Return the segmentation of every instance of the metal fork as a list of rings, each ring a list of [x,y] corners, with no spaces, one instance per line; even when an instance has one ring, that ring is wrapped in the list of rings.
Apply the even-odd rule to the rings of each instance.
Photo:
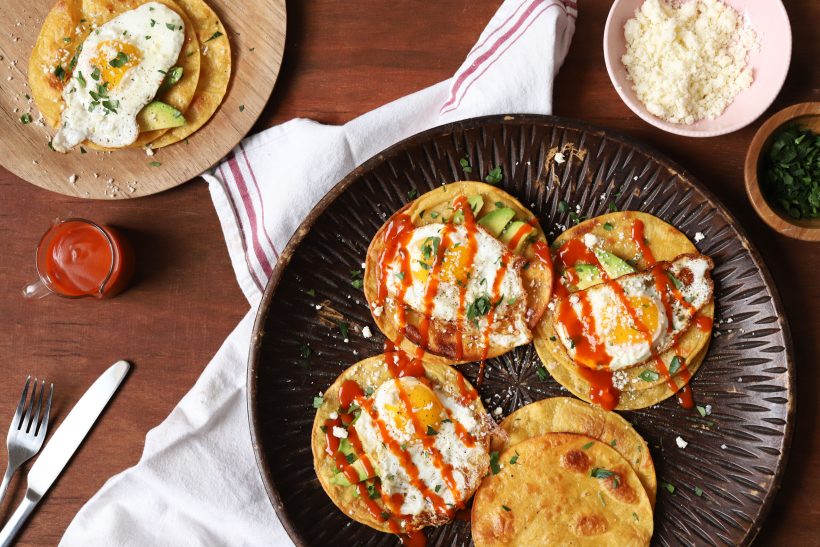
[[[43,401],[46,388],[45,380],[41,382],[38,399],[38,382],[35,378],[32,388],[31,398],[26,405],[31,378],[28,376],[7,437],[8,461],[8,466],[0,486],[0,504],[3,499],[11,479],[20,466],[39,452],[46,437],[53,394],[53,384],[51,384],[46,405],[43,412]]]

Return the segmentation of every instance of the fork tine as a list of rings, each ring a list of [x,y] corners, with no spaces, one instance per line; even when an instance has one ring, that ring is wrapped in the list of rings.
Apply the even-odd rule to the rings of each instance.
[[[12,425],[12,429],[19,429],[22,425],[26,400],[27,400],[27,396],[31,378],[30,374],[26,380],[24,388],[22,392],[21,398],[16,410],[13,420]]]
[[[28,432],[30,432],[36,436],[36,432],[38,428],[39,424],[40,416],[43,405],[43,402],[45,390],[45,380],[41,381],[39,396],[35,413],[29,426]]]
[[[26,414],[24,418],[24,422],[25,428],[24,432],[28,433],[30,430],[32,422],[34,405],[37,395],[38,381],[36,377],[32,385],[32,390],[31,397]]]
[[[37,430],[34,436],[40,436],[40,434],[44,439],[47,433],[53,394],[54,388],[53,384],[54,383],[50,384],[50,389],[47,401],[45,410],[42,421],[39,425]]]

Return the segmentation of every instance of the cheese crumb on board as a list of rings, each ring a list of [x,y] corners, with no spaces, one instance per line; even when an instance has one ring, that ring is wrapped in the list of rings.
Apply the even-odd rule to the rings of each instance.
[[[673,4],[666,0],[646,0],[624,27],[626,50],[622,60],[637,96],[650,113],[668,122],[690,124],[703,119],[714,119],[721,115],[739,92],[751,86],[754,74],[748,64],[748,55],[758,44],[758,36],[739,13],[719,0],[695,0]]]

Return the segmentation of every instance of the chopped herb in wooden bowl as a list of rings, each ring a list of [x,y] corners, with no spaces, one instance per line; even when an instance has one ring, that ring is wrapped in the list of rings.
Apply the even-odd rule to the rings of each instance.
[[[792,218],[801,219],[820,218],[820,134],[792,123],[776,133],[768,151],[764,156],[761,177],[763,191],[770,203],[779,207]]]

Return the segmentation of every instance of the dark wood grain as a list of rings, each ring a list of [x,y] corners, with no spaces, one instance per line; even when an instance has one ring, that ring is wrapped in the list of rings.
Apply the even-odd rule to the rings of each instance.
[[[0,427],[13,410],[26,373],[45,375],[56,382],[57,420],[106,366],[120,357],[132,360],[135,367],[116,399],[22,534],[20,545],[55,545],[76,512],[113,474],[138,462],[146,431],[161,422],[185,392],[248,307],[234,278],[208,191],[200,180],[156,196],[114,203],[86,202],[42,191],[0,170],[0,361],[3,365],[0,387]],[[609,0],[586,0],[582,6],[572,50],[556,81],[555,112],[613,128],[648,142],[675,159],[711,188],[735,214],[764,257],[781,292],[794,337],[798,384],[798,424],[782,489],[757,544],[762,545],[817,545],[820,510],[814,499],[820,487],[820,410],[816,395],[820,382],[820,289],[817,282],[820,260],[817,246],[779,236],[757,217],[746,198],[743,182],[744,151],[762,120],[734,134],[703,140],[667,135],[636,118],[618,98],[606,73],[600,46]],[[498,1],[472,0],[383,2],[378,0],[288,2],[288,39],[280,78],[256,130],[299,116],[339,124],[382,104],[450,76],[459,64],[498,5]],[[124,228],[134,239],[141,260],[138,280],[130,290],[111,301],[22,300],[20,289],[33,275],[33,248],[51,219],[68,214],[84,215]],[[820,99],[820,69],[816,62],[816,25],[820,18],[820,5],[814,0],[786,0],[794,32],[793,61],[785,87],[767,115],[793,103]],[[15,496],[0,508],[3,515],[20,499],[25,481],[19,476],[12,485]],[[0,465],[6,465],[4,452],[0,450]]]

